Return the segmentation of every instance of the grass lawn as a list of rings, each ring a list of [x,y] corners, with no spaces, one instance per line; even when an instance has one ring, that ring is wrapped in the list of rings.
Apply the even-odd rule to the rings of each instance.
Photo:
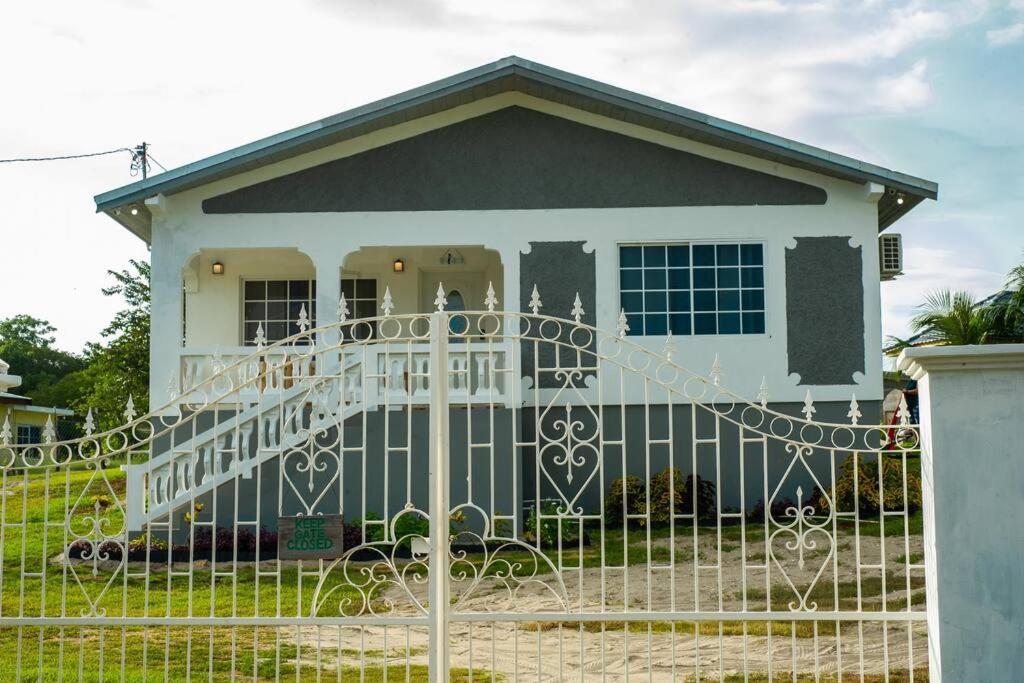
[[[142,617],[258,617],[309,615],[313,592],[320,579],[319,564],[297,565],[208,563],[189,572],[187,567],[132,563],[112,573],[110,565],[66,565],[50,562],[73,538],[63,526],[66,510],[73,507],[71,527],[84,536],[97,516],[109,518],[112,529],[121,526],[122,516],[115,501],[124,499],[124,474],[113,465],[100,475],[89,469],[3,474],[0,501],[0,617],[50,617],[90,615]],[[296,649],[295,642],[307,643],[310,636],[292,637],[287,627],[217,626],[86,627],[26,626],[0,628],[0,681],[19,680],[150,680],[225,679],[233,675],[259,680],[317,680],[317,648]],[[675,552],[670,549],[672,536],[669,527],[589,529],[590,545],[545,551],[563,569],[655,564],[666,567],[672,558],[681,565],[693,562],[694,527],[680,523],[674,528]],[[406,670],[404,649],[389,648],[387,663],[380,651],[366,652],[368,665],[359,672],[359,649],[325,645],[318,651],[322,667],[366,680],[426,680],[426,669],[416,665]],[[743,624],[728,622],[624,623],[611,621],[604,624],[605,630],[690,633],[696,628],[707,636],[742,634]],[[746,633],[813,638],[813,623],[749,622]],[[697,527],[702,562],[713,558],[719,534],[717,527]],[[721,527],[721,552],[728,553],[740,550],[744,529],[738,525]],[[360,597],[336,572],[327,578],[327,587],[338,587],[333,600]],[[904,537],[903,518],[887,517],[884,532],[891,540]],[[745,541],[750,544],[764,543],[764,525],[752,522],[745,527]],[[865,577],[861,584],[862,597],[880,603],[881,587]],[[879,536],[878,519],[861,521],[861,536]],[[824,581],[812,591],[812,598],[832,598],[833,584]],[[853,539],[853,524],[839,523],[839,547]],[[851,601],[851,587],[840,583],[841,607],[855,608]],[[921,534],[921,513],[911,515],[907,533]],[[530,552],[505,551],[503,558],[532,562]],[[764,562],[764,555],[748,552],[748,562]],[[490,674],[477,671],[474,680],[490,680]],[[459,671],[452,680],[469,680],[467,672]],[[584,630],[600,630],[601,624],[586,623]],[[551,568],[541,562],[538,574],[549,573]],[[756,589],[750,588],[747,598],[757,600]],[[557,627],[546,623],[534,627],[543,630]],[[563,622],[566,628],[578,629],[577,623]],[[479,565],[480,555],[468,558]],[[889,609],[900,609],[890,600]]]

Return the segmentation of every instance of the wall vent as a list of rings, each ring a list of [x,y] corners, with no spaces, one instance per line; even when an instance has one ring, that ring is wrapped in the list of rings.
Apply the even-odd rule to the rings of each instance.
[[[879,248],[880,274],[883,281],[892,279],[903,274],[903,260],[902,237],[900,233],[886,233],[879,236]]]

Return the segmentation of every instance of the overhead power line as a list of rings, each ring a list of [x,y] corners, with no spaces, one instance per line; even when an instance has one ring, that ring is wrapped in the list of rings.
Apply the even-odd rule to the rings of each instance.
[[[43,157],[32,157],[0,159],[0,163],[35,162],[42,162],[77,159],[115,154],[127,151],[131,156],[130,175],[135,176],[141,173],[143,179],[147,178],[150,162],[154,163],[162,170],[166,172],[166,168],[150,156],[148,143],[143,142],[133,148],[128,147],[98,152],[80,154]]]
[[[30,157],[22,158],[0,159],[0,163],[31,162],[37,162],[75,159],[108,155],[123,152],[133,153],[132,148],[119,148],[117,149],[99,152],[80,154],[45,157]]]

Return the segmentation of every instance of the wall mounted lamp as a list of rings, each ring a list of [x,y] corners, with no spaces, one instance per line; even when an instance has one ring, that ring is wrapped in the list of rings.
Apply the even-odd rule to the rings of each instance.
[[[213,261],[211,271],[213,275],[219,276],[224,274],[225,270],[223,262],[218,261]]]
[[[404,260],[400,258],[396,258],[393,262],[393,271],[396,273],[401,273],[405,271],[405,265]]]

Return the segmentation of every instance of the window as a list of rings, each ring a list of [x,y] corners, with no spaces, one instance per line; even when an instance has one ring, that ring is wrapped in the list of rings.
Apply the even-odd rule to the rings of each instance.
[[[629,336],[664,335],[671,331],[673,335],[742,334],[759,334],[765,331],[765,302],[763,244],[718,243],[711,244],[620,245],[620,304],[626,313]]]
[[[41,443],[42,439],[41,432],[41,427],[37,426],[21,425],[17,425],[17,444],[36,444]]]
[[[262,324],[265,337],[268,343],[276,342],[300,332],[298,322],[302,308],[305,307],[310,326],[315,326],[316,314],[315,304],[316,294],[316,282],[312,280],[247,280],[243,282],[244,290],[243,315],[243,337],[245,345],[254,345],[258,327]]]
[[[341,282],[341,291],[345,298],[350,312],[350,319],[361,319],[374,317],[378,315],[377,293],[377,279],[368,278],[342,277]],[[376,321],[367,324],[350,327],[346,327],[345,334],[348,339],[351,335],[360,339],[364,339],[369,331],[369,338],[375,338],[377,330]]]

